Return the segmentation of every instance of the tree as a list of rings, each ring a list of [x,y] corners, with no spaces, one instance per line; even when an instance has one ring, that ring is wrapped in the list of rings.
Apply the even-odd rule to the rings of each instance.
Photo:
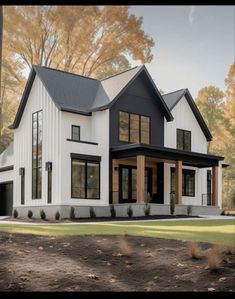
[[[152,58],[151,49],[154,45],[153,40],[141,30],[142,19],[130,14],[128,6],[16,6],[7,6],[5,15],[6,23],[6,42],[8,50],[14,55],[18,56],[24,66],[31,67],[32,64],[39,64],[77,73],[88,76],[95,76],[100,73],[102,69],[120,71],[117,65],[128,67],[126,55],[130,55],[135,60],[139,60],[143,63],[151,62]]]
[[[228,135],[228,137],[222,141],[224,141],[224,156],[226,157],[226,161],[230,166],[223,171],[224,185],[223,184],[224,189],[224,202],[227,207],[234,205],[235,185],[235,63],[233,63],[230,68],[228,72],[227,76],[225,80],[226,90],[226,99],[224,107],[224,127]]]
[[[220,149],[221,143],[221,137],[224,133],[221,124],[223,121],[223,114],[224,98],[225,94],[218,88],[213,86],[208,86],[199,90],[196,100],[197,105],[205,120],[211,133],[213,137],[213,141],[208,143],[208,151],[218,149]],[[219,136],[219,139],[216,137]]]

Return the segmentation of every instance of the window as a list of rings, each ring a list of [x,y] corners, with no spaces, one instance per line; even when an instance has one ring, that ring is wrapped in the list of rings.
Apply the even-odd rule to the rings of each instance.
[[[46,171],[48,172],[47,177],[47,202],[48,204],[52,202],[52,162],[46,162]]]
[[[21,185],[21,205],[24,205],[25,203],[25,168],[20,168]]]
[[[135,143],[140,143],[149,144],[150,142],[150,117],[140,115],[121,111],[119,113],[119,140],[121,141]]]
[[[39,199],[41,198],[42,188],[42,110],[32,114],[32,198],[35,199]]]
[[[177,149],[181,150],[190,151],[191,151],[191,132],[189,131],[178,129],[177,130]]]
[[[195,195],[195,170],[183,169],[182,170],[182,196],[190,196],[194,197]],[[175,192],[175,168],[171,168],[171,192]]]
[[[72,125],[72,134],[71,139],[74,140],[79,141],[80,139],[80,126],[78,126]]]
[[[72,159],[72,181],[71,179],[72,187],[72,195],[71,193],[72,198],[98,199],[100,199],[100,162],[98,161],[93,161],[78,159]]]

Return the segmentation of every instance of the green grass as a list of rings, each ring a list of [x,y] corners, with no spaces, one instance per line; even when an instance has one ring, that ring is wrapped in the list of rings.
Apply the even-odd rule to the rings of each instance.
[[[235,245],[235,219],[226,219],[224,220],[209,220],[165,221],[140,221],[99,223],[99,222],[88,224],[60,224],[52,225],[44,224],[40,225],[10,224],[0,224],[0,232],[19,233],[25,233],[41,235],[120,235],[124,235],[124,234],[136,236],[156,237],[168,239],[189,240],[222,244],[227,245]]]

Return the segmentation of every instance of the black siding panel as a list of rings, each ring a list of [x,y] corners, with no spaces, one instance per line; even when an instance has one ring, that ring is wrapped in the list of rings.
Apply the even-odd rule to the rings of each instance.
[[[126,91],[117,101],[110,109],[110,147],[114,147],[126,144],[125,142],[119,142],[119,111],[123,111],[130,112],[147,116],[150,116],[151,120],[150,130],[151,130],[150,140],[152,145],[159,146],[164,146],[164,116],[160,107],[158,98],[154,97],[151,88],[148,88],[149,84],[144,78],[138,77],[130,86]]]

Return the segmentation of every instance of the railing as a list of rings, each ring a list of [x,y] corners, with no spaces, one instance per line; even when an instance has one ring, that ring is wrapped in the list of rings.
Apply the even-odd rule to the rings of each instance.
[[[212,204],[212,194],[210,193],[206,193],[202,194],[202,205],[205,206],[211,206]]]

